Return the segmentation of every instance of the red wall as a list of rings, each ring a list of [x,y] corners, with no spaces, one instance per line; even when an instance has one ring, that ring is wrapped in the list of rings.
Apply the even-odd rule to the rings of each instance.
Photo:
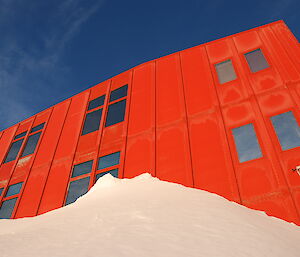
[[[114,152],[121,151],[121,160],[119,167],[119,178],[130,178],[146,172],[165,180],[213,192],[251,208],[265,211],[267,214],[300,224],[300,176],[291,170],[300,164],[300,147],[282,151],[269,117],[291,110],[300,123],[299,103],[300,85],[300,48],[298,42],[283,22],[280,21],[185,50],[138,66],[56,105],[0,133],[0,187],[4,188],[0,202],[16,196],[3,198],[9,186],[19,182],[23,183],[12,217],[17,218],[37,215],[60,207],[64,205],[73,166],[94,159],[89,188],[94,184],[98,158]],[[3,162],[14,136],[43,122],[46,123],[34,154],[7,163]],[[264,157],[240,163],[233,137],[232,129],[252,122]],[[104,124],[109,104],[109,92],[128,84],[128,90],[125,121],[106,128]],[[88,102],[102,95],[106,95],[100,127],[97,131],[81,136],[81,132],[87,110]],[[258,48],[262,49],[270,67],[255,73],[251,73],[245,59],[244,54]],[[238,79],[222,85],[219,84],[214,65],[231,58]]]

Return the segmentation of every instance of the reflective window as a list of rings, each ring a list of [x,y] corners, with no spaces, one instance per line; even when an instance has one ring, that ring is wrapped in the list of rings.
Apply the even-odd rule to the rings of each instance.
[[[4,189],[5,188],[0,188],[0,196],[1,196]]]
[[[67,205],[74,202],[81,196],[87,193],[90,177],[86,177],[86,178],[81,179],[70,182],[68,193],[65,206],[66,205]]]
[[[14,137],[14,139],[17,139],[25,136],[27,132],[27,131],[24,132],[19,134]]]
[[[7,219],[11,218],[11,216],[13,212],[15,204],[17,200],[17,198],[12,198],[14,199],[7,200],[2,203],[0,210],[0,219]]]
[[[120,158],[120,152],[116,152],[105,156],[100,157],[99,159],[98,166],[98,170],[113,166],[119,164]]]
[[[226,60],[226,61],[216,64],[215,67],[218,75],[219,83],[221,84],[237,79],[236,74],[233,66],[231,60]]]
[[[232,129],[236,147],[237,148],[239,160],[241,163],[247,161],[255,159],[262,157],[262,153],[259,145],[253,125],[254,124],[248,124],[246,125]]]
[[[41,132],[34,134],[30,136],[29,137],[27,141],[23,152],[21,157],[23,157],[34,153],[35,150],[41,134]]]
[[[86,114],[86,117],[82,133],[82,135],[84,135],[98,130],[100,125],[100,122],[102,114],[102,109],[100,109]]]
[[[126,100],[123,100],[116,103],[112,104],[108,107],[108,111],[106,121],[105,127],[110,126],[120,122],[124,121],[125,112],[126,104]]]
[[[85,174],[90,173],[92,169],[92,167],[93,161],[89,161],[79,164],[75,165],[73,169],[72,176],[72,178],[75,177]]]
[[[271,120],[274,128],[279,139],[282,150],[286,150],[300,146],[300,131],[299,126],[292,112],[290,111],[285,113],[284,113],[271,117]]]
[[[110,174],[115,177],[118,178],[118,169],[114,169],[106,172],[98,173],[96,176],[96,181],[103,176],[109,173]]]
[[[36,126],[31,129],[30,133],[35,132],[39,130],[43,129],[45,123],[43,123],[41,124]]]
[[[21,139],[21,140],[14,142],[11,146],[4,162],[5,163],[15,160],[19,152],[22,145],[24,139]]]
[[[128,85],[126,85],[124,86],[114,90],[110,93],[110,100],[109,100],[110,102],[121,98],[127,96],[127,91]]]
[[[5,197],[13,196],[14,195],[19,194],[22,187],[23,182],[22,182],[9,186],[9,188],[8,189]]]
[[[90,110],[103,105],[104,104],[105,96],[104,94],[103,96],[101,96],[95,99],[90,101],[88,106],[88,110]]]
[[[256,72],[265,69],[269,67],[269,65],[266,60],[261,50],[262,49],[257,49],[253,51],[245,54],[246,59],[250,68],[251,72]]]

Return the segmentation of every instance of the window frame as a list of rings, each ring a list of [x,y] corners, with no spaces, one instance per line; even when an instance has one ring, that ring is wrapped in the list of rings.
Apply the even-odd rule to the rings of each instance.
[[[109,171],[116,170],[117,168],[118,172],[118,178],[120,178],[120,171],[122,159],[122,150],[120,149],[118,150],[113,152],[109,152],[103,153],[97,157],[96,168],[95,172],[94,173],[94,183],[96,183],[96,176],[99,174],[104,173],[108,173]],[[100,158],[111,155],[112,154],[116,154],[114,153],[119,153],[119,159],[118,164],[113,164],[115,165],[104,167],[106,168],[99,169],[99,162]]]
[[[267,117],[269,126],[271,131],[272,131],[273,137],[274,139],[275,137],[276,144],[276,148],[281,152],[283,152],[294,151],[294,150],[299,148],[300,146],[291,148],[284,150],[281,145],[281,143],[278,136],[274,126],[271,118],[278,115],[290,112],[292,113],[298,126],[300,127],[300,118],[298,115],[298,110],[297,110],[294,108],[290,108],[279,111],[275,112],[277,113],[272,113],[272,115],[268,115]]]
[[[263,159],[266,155],[265,156],[265,151],[262,139],[260,136],[260,134],[258,132],[258,128],[255,121],[251,120],[251,121],[245,123],[245,122],[239,124],[235,124],[235,126],[230,127],[229,130],[230,136],[232,143],[234,151],[233,157],[238,165],[242,165],[257,161]],[[242,162],[240,161],[238,148],[236,144],[234,135],[233,130],[234,129],[248,125],[251,124],[252,124],[257,141],[261,154],[261,156],[257,158],[248,160]]]
[[[21,148],[22,148],[19,154],[19,159],[25,158],[34,154],[35,154],[38,149],[44,133],[45,129],[47,125],[47,121],[46,121],[36,125],[31,127],[25,138],[25,139]],[[23,156],[23,153],[27,145],[27,144],[29,137],[34,135],[40,133],[40,135],[35,147],[34,151],[30,154]],[[32,129],[41,125],[42,124],[44,124],[41,129],[31,132]]]
[[[237,68],[233,59],[235,59],[232,56],[224,59],[223,59],[220,61],[213,63],[213,68],[215,75],[217,83],[217,84],[222,85],[226,85],[234,82],[238,80],[239,79],[237,71]],[[223,63],[228,62],[226,61],[230,61],[234,72],[235,74],[235,79],[222,83],[221,83],[219,78],[219,74],[217,70],[217,65]]]
[[[83,179],[88,178],[89,178],[89,182],[87,192],[89,191],[91,184],[93,180],[93,168],[95,164],[95,160],[93,159],[88,159],[90,160],[85,160],[79,163],[73,164],[71,168],[70,174],[69,175],[69,179],[68,181],[66,190],[65,195],[63,206],[65,206],[67,205],[67,201],[70,185],[72,182]],[[73,177],[73,175],[74,167],[80,165],[80,164],[90,162],[90,161],[92,162],[90,172],[78,175]]]
[[[2,193],[0,196],[0,209],[2,206],[3,202],[16,198],[16,201],[10,218],[14,218],[15,214],[17,210],[19,200],[21,197],[23,193],[23,191],[26,185],[25,186],[26,178],[25,180],[19,181],[14,181],[14,183],[10,184],[11,183],[6,184],[3,188]],[[7,196],[7,193],[10,187],[14,185],[20,184],[21,183],[22,183],[19,191],[17,194],[12,194],[14,195]]]
[[[86,108],[84,119],[81,130],[81,132],[80,136],[84,136],[88,135],[97,131],[99,132],[101,128],[101,124],[105,117],[105,109],[107,98],[106,92],[105,94],[101,94],[101,95],[96,97],[91,100],[88,101]],[[101,109],[102,109],[100,118],[99,122],[99,126],[98,129],[88,133],[83,134],[83,129],[84,131],[85,124],[87,117],[87,115],[93,112],[100,110]],[[104,100],[103,104],[98,106],[94,108],[89,109],[89,106],[91,102],[98,98],[102,97],[103,96],[104,96]]]
[[[265,54],[269,52],[265,49],[265,47],[261,45],[254,48],[251,48],[251,50],[243,51],[242,54],[243,59],[247,68],[248,72],[249,73],[254,75],[255,74],[259,74],[260,72],[264,72],[271,69],[272,67],[268,54]],[[253,52],[260,49],[266,61],[269,66],[267,68],[254,72],[252,72],[252,71],[246,57],[246,54]]]
[[[17,140],[13,140],[10,145],[3,160],[2,164],[11,163],[9,162],[15,161],[20,158],[22,150],[24,146],[24,142],[26,141],[26,136],[22,138],[17,138]],[[22,142],[19,148],[18,152],[16,156],[13,160],[7,161],[6,160],[14,143],[19,142],[17,141],[22,141]]]

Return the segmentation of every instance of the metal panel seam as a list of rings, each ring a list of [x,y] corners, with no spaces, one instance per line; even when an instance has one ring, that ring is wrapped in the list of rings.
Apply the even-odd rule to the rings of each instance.
[[[123,166],[121,165],[118,167],[122,167],[122,178],[124,178],[125,158],[126,156],[127,142],[129,127],[130,108],[131,104],[131,96],[132,92],[133,78],[134,71],[132,68],[131,73],[131,79],[129,89],[129,93],[127,93],[126,101],[129,102],[126,104],[128,104],[126,108],[127,109],[126,118],[125,116],[126,125],[125,132],[126,130],[125,139],[123,145],[123,155],[121,151],[122,160],[121,158],[120,163],[121,164],[123,160]]]
[[[88,89],[88,100],[86,104],[84,113],[82,122],[80,127],[80,131],[79,131],[75,148],[73,153],[72,154],[71,168],[69,172],[69,176],[68,183],[66,185],[64,197],[63,204],[62,206],[64,206],[66,200],[69,184],[72,172],[72,168],[74,164],[74,160],[76,155],[76,151],[79,143],[80,135],[81,137],[81,132],[83,128],[85,119],[85,114],[86,116],[89,100],[89,98],[91,94],[91,89]]]
[[[38,148],[42,139],[42,134],[37,145],[35,151],[35,152],[33,155],[33,159],[31,160],[31,164],[29,168],[26,176],[24,181],[20,192],[15,205],[14,210],[11,216],[11,218],[14,218],[17,212],[19,206],[20,200],[23,194],[23,192],[31,170]],[[30,131],[36,119],[37,115],[35,115],[28,129],[28,133],[26,135],[25,139],[19,152],[17,160],[15,164],[9,180],[8,182],[8,186],[14,173],[20,156],[22,153],[29,138]],[[43,131],[44,132],[46,128],[44,128]],[[52,114],[52,110],[51,108],[51,112]],[[41,133],[43,134],[45,133]]]
[[[232,154],[232,150],[230,147],[227,130],[225,124],[223,113],[221,109],[221,104],[220,100],[215,83],[214,79],[213,82],[213,86],[218,103],[218,108],[220,112],[222,123],[225,134],[226,142],[224,143],[228,145],[227,146],[229,150],[229,154],[231,161],[233,172],[235,180],[236,186],[238,192],[238,196],[241,204],[243,203],[241,196],[241,195],[237,178],[236,171],[233,160]],[[209,60],[207,50],[205,45],[204,47],[205,54],[207,62],[210,63]],[[213,75],[210,64],[209,66],[209,70],[211,75],[211,78],[213,78]]]
[[[38,213],[42,199],[44,195],[45,187],[46,189],[46,184],[47,184],[50,172],[55,156],[59,143],[62,133],[67,117],[69,112],[72,100],[72,97],[69,102],[68,108],[64,119],[60,133],[58,137],[58,140],[56,145],[55,148],[52,159],[51,160],[47,176],[46,177],[42,192],[38,205],[36,212],[36,215],[38,215]]]
[[[101,147],[102,138],[105,125],[106,118],[109,104],[110,92],[112,83],[112,79],[110,79],[109,83],[106,90],[106,95],[104,105],[103,103],[102,114],[103,114],[101,119],[100,124],[98,135],[99,138],[97,142],[96,143],[96,156],[93,162],[91,173],[90,177],[91,177],[88,189],[89,190],[94,184],[95,175],[97,170],[97,160],[98,160]]]
[[[12,168],[12,171],[10,175],[2,193],[2,196],[0,196],[0,206],[1,208],[3,198],[6,198],[3,196],[5,196],[8,189],[8,186],[10,181],[13,174],[13,172],[17,163],[18,158],[19,158],[22,147],[21,145],[21,147],[15,161],[15,163]],[[19,123],[14,133],[11,141],[9,145],[5,155],[4,156],[4,157],[0,166],[2,166],[4,161],[5,161],[6,157],[7,156],[15,136],[19,127],[20,127],[20,123]],[[24,139],[27,138],[27,134],[24,138]],[[4,135],[4,132],[3,133]],[[23,146],[23,143],[22,144]]]
[[[154,142],[154,162],[154,177],[158,176],[157,175],[157,62],[155,59],[154,64],[154,100]]]
[[[181,52],[179,52],[179,57],[180,73],[181,87],[183,95],[184,101],[185,116],[186,124],[188,139],[188,146],[190,158],[191,167],[192,179],[192,184],[194,188],[195,186],[194,180],[195,182],[194,175],[194,169],[192,153],[191,145],[190,130],[190,126],[187,111],[187,105],[186,100],[185,87],[183,78],[183,74],[181,56]]]
[[[300,77],[300,72],[297,65],[295,65],[295,61],[293,57],[292,59],[293,56],[290,55],[289,51],[287,51],[286,46],[284,46],[279,38],[278,39],[277,33],[275,33],[273,28],[271,25],[270,28],[272,32],[272,33],[277,40],[277,41],[282,47],[289,58],[289,59],[297,72],[298,72],[298,73]],[[300,46],[298,46],[299,48],[300,50]]]

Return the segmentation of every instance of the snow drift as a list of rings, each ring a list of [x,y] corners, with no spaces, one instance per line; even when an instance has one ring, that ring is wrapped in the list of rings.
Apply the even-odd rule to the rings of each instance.
[[[181,257],[185,256],[226,257],[230,256],[249,257],[271,256],[276,257],[295,257],[300,256],[300,229],[296,225],[268,216],[262,212],[251,210],[213,194],[204,191],[188,188],[176,184],[160,181],[146,173],[133,179],[126,179],[120,180],[108,175],[103,176],[90,191],[73,204],[37,217],[14,220],[0,220],[0,257],[35,257],[54,256],[73,257],[92,256],[115,257],[128,256],[132,257],[163,256]]]

